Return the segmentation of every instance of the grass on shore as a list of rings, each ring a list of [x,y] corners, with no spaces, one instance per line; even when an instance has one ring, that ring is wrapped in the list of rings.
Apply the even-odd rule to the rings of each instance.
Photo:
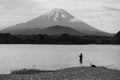
[[[58,70],[51,72],[41,72],[37,74],[14,74],[2,75],[0,76],[0,80],[120,80],[120,71],[118,70],[110,69],[103,67],[72,67],[74,68],[69,68]]]

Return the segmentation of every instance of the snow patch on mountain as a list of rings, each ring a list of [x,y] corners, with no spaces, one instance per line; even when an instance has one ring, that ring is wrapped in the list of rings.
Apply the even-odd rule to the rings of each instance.
[[[47,16],[48,18],[48,20],[57,21],[63,21],[64,19],[65,22],[70,21],[72,21],[72,19],[76,18],[64,10],[62,9],[55,8],[55,9],[49,12],[44,15],[40,15],[43,16]]]

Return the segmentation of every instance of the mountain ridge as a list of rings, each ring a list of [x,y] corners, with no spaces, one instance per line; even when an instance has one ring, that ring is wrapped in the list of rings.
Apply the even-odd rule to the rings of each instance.
[[[105,36],[111,36],[111,34],[105,32],[97,29],[87,24],[82,21],[77,19],[69,13],[63,9],[57,9],[57,8],[47,13],[42,15],[27,22],[19,24],[3,29],[2,32],[9,32],[17,30],[16,31],[16,32],[20,30],[25,30],[23,31],[28,30],[37,29],[35,28],[43,29],[57,25],[70,27],[71,28],[76,30],[80,32],[81,33],[83,33],[89,35]],[[37,31],[36,32],[37,34]]]

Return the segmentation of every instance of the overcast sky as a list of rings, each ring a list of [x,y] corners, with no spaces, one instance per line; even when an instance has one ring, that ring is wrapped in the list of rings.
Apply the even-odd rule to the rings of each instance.
[[[113,33],[119,31],[120,29],[120,0],[0,0],[0,27],[1,29],[11,25],[14,25],[18,23],[25,22],[34,18],[38,16],[39,16],[45,12],[54,8],[62,8],[66,10],[72,14],[79,19],[99,29],[109,32]]]

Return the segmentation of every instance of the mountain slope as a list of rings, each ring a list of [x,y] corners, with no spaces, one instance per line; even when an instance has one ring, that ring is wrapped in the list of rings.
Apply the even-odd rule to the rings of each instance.
[[[53,26],[58,25],[65,26],[69,26],[69,27],[77,30],[82,33],[90,35],[106,36],[110,36],[110,34],[97,29],[85,23],[84,22],[77,19],[66,11],[62,9],[55,9],[51,11],[36,18],[25,23],[18,24],[7,28],[2,31],[5,32],[11,32],[17,30],[15,31],[20,30],[28,30],[37,29],[35,28],[43,29]]]

